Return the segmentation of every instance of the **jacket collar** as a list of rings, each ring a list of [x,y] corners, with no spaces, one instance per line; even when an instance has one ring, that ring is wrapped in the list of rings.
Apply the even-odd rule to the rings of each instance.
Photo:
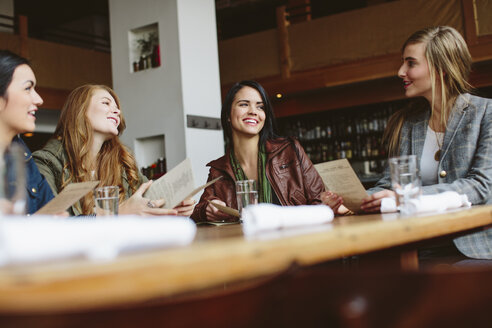
[[[230,155],[231,149],[227,148],[225,155],[219,158],[208,163],[207,166],[212,167],[218,170],[222,171],[226,173],[235,181],[235,177],[232,166],[230,162]],[[269,160],[279,152],[286,147],[292,142],[294,142],[286,138],[277,138],[279,139],[268,140],[266,141],[265,150],[267,154],[267,161]],[[289,142],[285,141],[289,140]]]
[[[417,121],[413,125],[412,136],[416,136],[411,138],[412,142],[412,148],[417,156],[418,159],[422,157],[423,148],[427,131],[428,124],[430,116],[430,111],[426,111],[421,113],[418,117]],[[416,137],[418,136],[424,136],[422,137]]]
[[[211,167],[224,172],[228,174],[232,180],[236,180],[234,175],[232,166],[229,159],[230,159],[230,152],[231,152],[230,148],[227,148],[224,156],[221,157],[208,163],[207,166]]]
[[[457,98],[451,112],[448,124],[446,129],[442,146],[442,151],[441,160],[445,157],[456,134],[460,129],[461,123],[466,113],[469,108],[470,94],[460,94]],[[430,111],[426,111],[419,115],[413,126],[413,136],[425,136],[422,138],[416,137],[412,138],[412,149],[414,149],[418,158],[422,157],[423,148],[428,125],[430,117]]]
[[[268,160],[272,157],[277,153],[286,147],[290,144],[294,144],[294,140],[291,138],[276,138],[278,139],[267,140],[265,147],[265,150],[268,155]]]

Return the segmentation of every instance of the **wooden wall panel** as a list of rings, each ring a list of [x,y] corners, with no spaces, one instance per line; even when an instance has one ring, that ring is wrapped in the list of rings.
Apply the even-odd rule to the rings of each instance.
[[[110,86],[112,85],[111,61],[111,54],[49,42],[33,39],[29,39],[29,56],[38,81],[38,86],[49,88],[71,90],[78,86],[88,83],[104,84]]]
[[[390,101],[404,98],[404,93],[402,84],[400,79],[396,77],[391,77],[367,82],[357,83],[307,92],[290,97],[283,98],[279,100],[274,100],[275,117],[282,117],[324,111],[342,108],[362,105]]]
[[[478,36],[492,35],[492,0],[475,0],[475,10],[477,18],[476,23],[477,21],[477,32]]]
[[[391,77],[376,79],[363,82],[341,85],[328,88],[307,91],[287,96],[281,99],[274,99],[275,116],[279,117],[283,117],[330,110],[355,106],[391,101],[405,98],[402,82],[394,73]],[[492,85],[492,58],[491,60],[475,63],[470,78],[470,82],[474,87],[479,88]],[[270,89],[272,85],[266,84],[266,88],[269,93],[275,92],[275,90]]]
[[[40,108],[46,109],[57,110],[61,110],[71,90],[57,89],[42,87],[37,87],[36,89],[38,93],[43,99],[43,104]]]
[[[424,27],[440,25],[449,25],[454,27],[463,34],[464,29],[461,8],[461,2],[457,0],[434,0],[430,1],[422,0],[401,0],[325,17],[303,23],[291,25],[289,31],[293,67],[291,71],[297,71],[377,56],[399,52],[402,44],[412,33]]]
[[[464,34],[463,13],[460,0],[400,0],[376,5],[361,9],[321,18],[297,24],[293,24],[288,27],[292,65],[291,72],[293,77],[298,72],[375,57],[399,53],[401,45],[410,34],[423,27],[437,25],[451,25]],[[244,79],[259,79],[280,76],[277,38],[274,30],[262,32],[219,42],[219,52],[222,86]]]
[[[248,35],[219,42],[219,58],[221,83],[224,84],[236,82],[245,79],[256,79],[264,77],[278,75],[280,74],[277,35],[277,30],[270,30],[262,32]]]
[[[3,49],[9,50],[15,53],[20,53],[20,39],[18,35],[8,33],[0,32],[0,48]]]

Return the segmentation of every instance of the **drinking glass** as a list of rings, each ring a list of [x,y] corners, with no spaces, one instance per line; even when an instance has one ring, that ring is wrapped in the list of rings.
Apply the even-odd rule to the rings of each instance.
[[[114,216],[118,214],[119,192],[119,186],[107,186],[103,187],[95,188],[94,192],[95,206],[95,211],[97,216]]]
[[[408,155],[406,156],[395,157],[389,159],[390,170],[391,174],[392,188],[397,195],[397,205],[401,213],[406,214],[413,214],[411,209],[406,204],[412,199],[418,198],[421,194],[421,182],[417,166],[416,155]]]
[[[21,146],[14,143],[4,151],[0,153],[0,213],[4,215],[24,215],[26,212],[26,169],[25,164],[24,151]]]
[[[256,180],[237,180],[236,183],[236,194],[237,198],[238,210],[241,214],[242,209],[247,206],[251,204],[258,204],[258,194],[256,186]]]

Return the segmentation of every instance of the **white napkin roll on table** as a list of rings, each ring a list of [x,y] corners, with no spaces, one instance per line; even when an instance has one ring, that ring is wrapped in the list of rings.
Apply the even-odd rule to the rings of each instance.
[[[397,212],[397,206],[395,198],[391,197],[386,197],[381,200],[380,212],[383,213],[388,213]]]
[[[243,231],[247,236],[258,232],[265,231],[310,225],[314,225],[326,223],[332,221],[334,217],[334,213],[330,207],[325,205],[311,205],[289,206],[281,206],[264,203],[254,205],[250,205],[242,210]]]
[[[33,217],[6,217],[0,218],[0,265],[9,264],[48,261],[79,256],[100,260],[109,260],[114,258],[122,252],[140,250],[144,249],[183,246],[192,242],[196,233],[196,226],[192,220],[188,218],[175,216],[154,218],[145,218],[134,216],[120,216],[116,218],[77,218],[63,219],[46,216],[37,216]]]
[[[408,206],[408,210],[414,213],[437,212],[441,212],[449,209],[453,209],[461,207],[470,207],[471,205],[466,195],[462,194],[461,195],[456,192],[452,191],[448,191],[433,195],[421,195],[418,199],[414,199],[410,200],[406,206]]]
[[[406,204],[408,212],[412,213],[441,212],[449,209],[453,209],[463,207],[469,207],[472,205],[468,200],[467,195],[459,194],[454,191],[448,191],[437,194],[429,195],[422,195],[418,198],[412,199]],[[397,212],[396,200],[392,198],[383,198],[381,204],[381,212],[384,213]]]

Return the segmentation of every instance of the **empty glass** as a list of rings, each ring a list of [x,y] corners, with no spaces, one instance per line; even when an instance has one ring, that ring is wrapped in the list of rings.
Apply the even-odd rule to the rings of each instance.
[[[238,210],[241,214],[242,209],[247,206],[251,204],[258,204],[258,192],[256,186],[256,180],[237,180],[236,183],[236,193],[238,206]]]
[[[413,214],[411,209],[407,206],[409,200],[418,198],[421,194],[421,182],[417,166],[416,154],[391,158],[390,157],[389,162],[391,174],[392,188],[397,195],[397,205],[401,213],[406,214]]]
[[[13,143],[6,151],[0,153],[0,213],[6,215],[24,215],[26,212],[26,173],[24,151],[19,145]]]

